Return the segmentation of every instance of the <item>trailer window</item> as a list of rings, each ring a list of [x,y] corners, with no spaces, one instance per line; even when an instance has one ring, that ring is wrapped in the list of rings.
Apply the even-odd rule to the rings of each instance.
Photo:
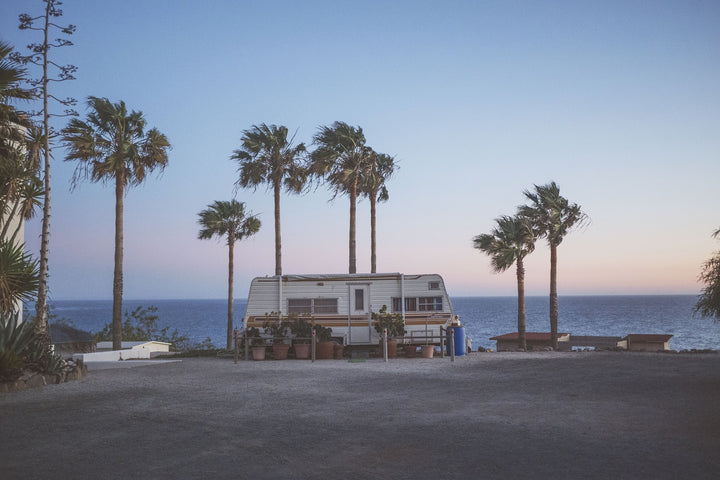
[[[288,313],[303,313],[312,314],[312,299],[288,299]]]
[[[355,305],[354,307],[355,311],[364,311],[365,309],[364,295],[364,291],[362,288],[358,288],[354,290],[355,301]]]
[[[412,311],[417,311],[417,298],[411,297],[405,297],[405,312]],[[393,300],[393,312],[402,312],[401,303],[401,298],[395,297]]]
[[[335,298],[330,299],[326,298],[321,299],[313,299],[313,313],[325,313],[323,314],[332,313],[338,313],[338,300]]]
[[[338,313],[338,302],[337,298],[317,298],[313,299],[309,298],[305,298],[301,299],[288,299],[288,313],[290,314],[294,313],[319,314]]]
[[[418,299],[419,311],[440,311],[443,309],[442,304],[442,297],[422,297]]]

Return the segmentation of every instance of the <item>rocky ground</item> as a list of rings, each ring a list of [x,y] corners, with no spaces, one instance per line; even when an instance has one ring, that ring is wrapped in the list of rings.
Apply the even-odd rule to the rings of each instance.
[[[563,353],[540,352],[536,353],[473,353],[451,364],[450,359],[397,359],[386,363],[376,359],[355,363],[344,361],[280,361],[246,362],[201,358],[134,368],[93,370],[82,380],[0,395],[0,477],[4,479],[61,478],[386,478],[408,479],[437,478],[717,478],[720,473],[720,354]]]

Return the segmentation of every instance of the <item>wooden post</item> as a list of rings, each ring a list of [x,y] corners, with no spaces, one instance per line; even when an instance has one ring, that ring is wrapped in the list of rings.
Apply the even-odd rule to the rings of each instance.
[[[250,341],[246,331],[244,331],[245,347],[244,357],[245,361],[248,361],[249,359],[249,349]]]
[[[238,338],[238,332],[237,328],[233,330],[234,348],[234,363],[237,364],[238,360],[239,353]]]
[[[447,329],[440,327],[440,343],[441,351],[440,349],[441,357],[442,358],[444,358],[445,354]]]
[[[388,362],[387,340],[387,329],[383,329],[382,336],[383,357],[385,362]]]
[[[454,362],[455,360],[455,329],[451,327],[450,330],[450,343],[451,357],[451,361]]]
[[[311,362],[315,363],[314,362],[316,357],[316,332],[314,328],[313,328],[312,332],[311,343]]]

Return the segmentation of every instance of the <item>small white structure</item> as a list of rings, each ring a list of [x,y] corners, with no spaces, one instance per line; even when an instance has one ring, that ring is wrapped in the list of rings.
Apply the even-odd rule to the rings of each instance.
[[[272,318],[296,313],[311,315],[317,324],[332,328],[334,338],[342,338],[345,345],[358,345],[377,344],[379,337],[373,326],[371,312],[378,312],[385,304],[388,313],[400,313],[403,317],[410,342],[414,338],[423,343],[427,335],[433,335],[438,344],[441,327],[446,327],[453,316],[453,308],[442,278],[439,274],[408,275],[400,273],[380,273],[376,274],[335,274],[289,275],[254,278],[249,291],[246,311],[243,321],[245,328],[261,328],[268,314]]]
[[[98,342],[95,353],[74,354],[72,358],[76,359],[81,358],[85,363],[94,362],[101,362],[125,360],[138,359],[149,359],[158,355],[158,352],[162,353],[169,352],[170,343],[154,341],[139,341],[135,342],[121,342],[122,350],[112,350],[112,342]]]
[[[155,341],[136,341],[132,342],[121,342],[121,347],[123,350],[130,349],[135,350],[142,349],[146,349],[151,352],[169,352],[170,343]],[[98,342],[96,348],[97,352],[112,350],[113,345],[113,341],[105,341],[103,342]]]

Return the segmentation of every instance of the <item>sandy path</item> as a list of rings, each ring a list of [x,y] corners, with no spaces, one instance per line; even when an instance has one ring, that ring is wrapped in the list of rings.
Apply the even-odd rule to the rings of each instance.
[[[294,478],[638,478],[720,478],[720,354],[547,353],[472,354],[453,363],[446,359],[400,359],[386,363],[374,359],[364,363],[328,361],[239,362],[211,359],[186,359],[181,362],[125,369],[97,370],[82,381],[0,396],[0,478]]]

